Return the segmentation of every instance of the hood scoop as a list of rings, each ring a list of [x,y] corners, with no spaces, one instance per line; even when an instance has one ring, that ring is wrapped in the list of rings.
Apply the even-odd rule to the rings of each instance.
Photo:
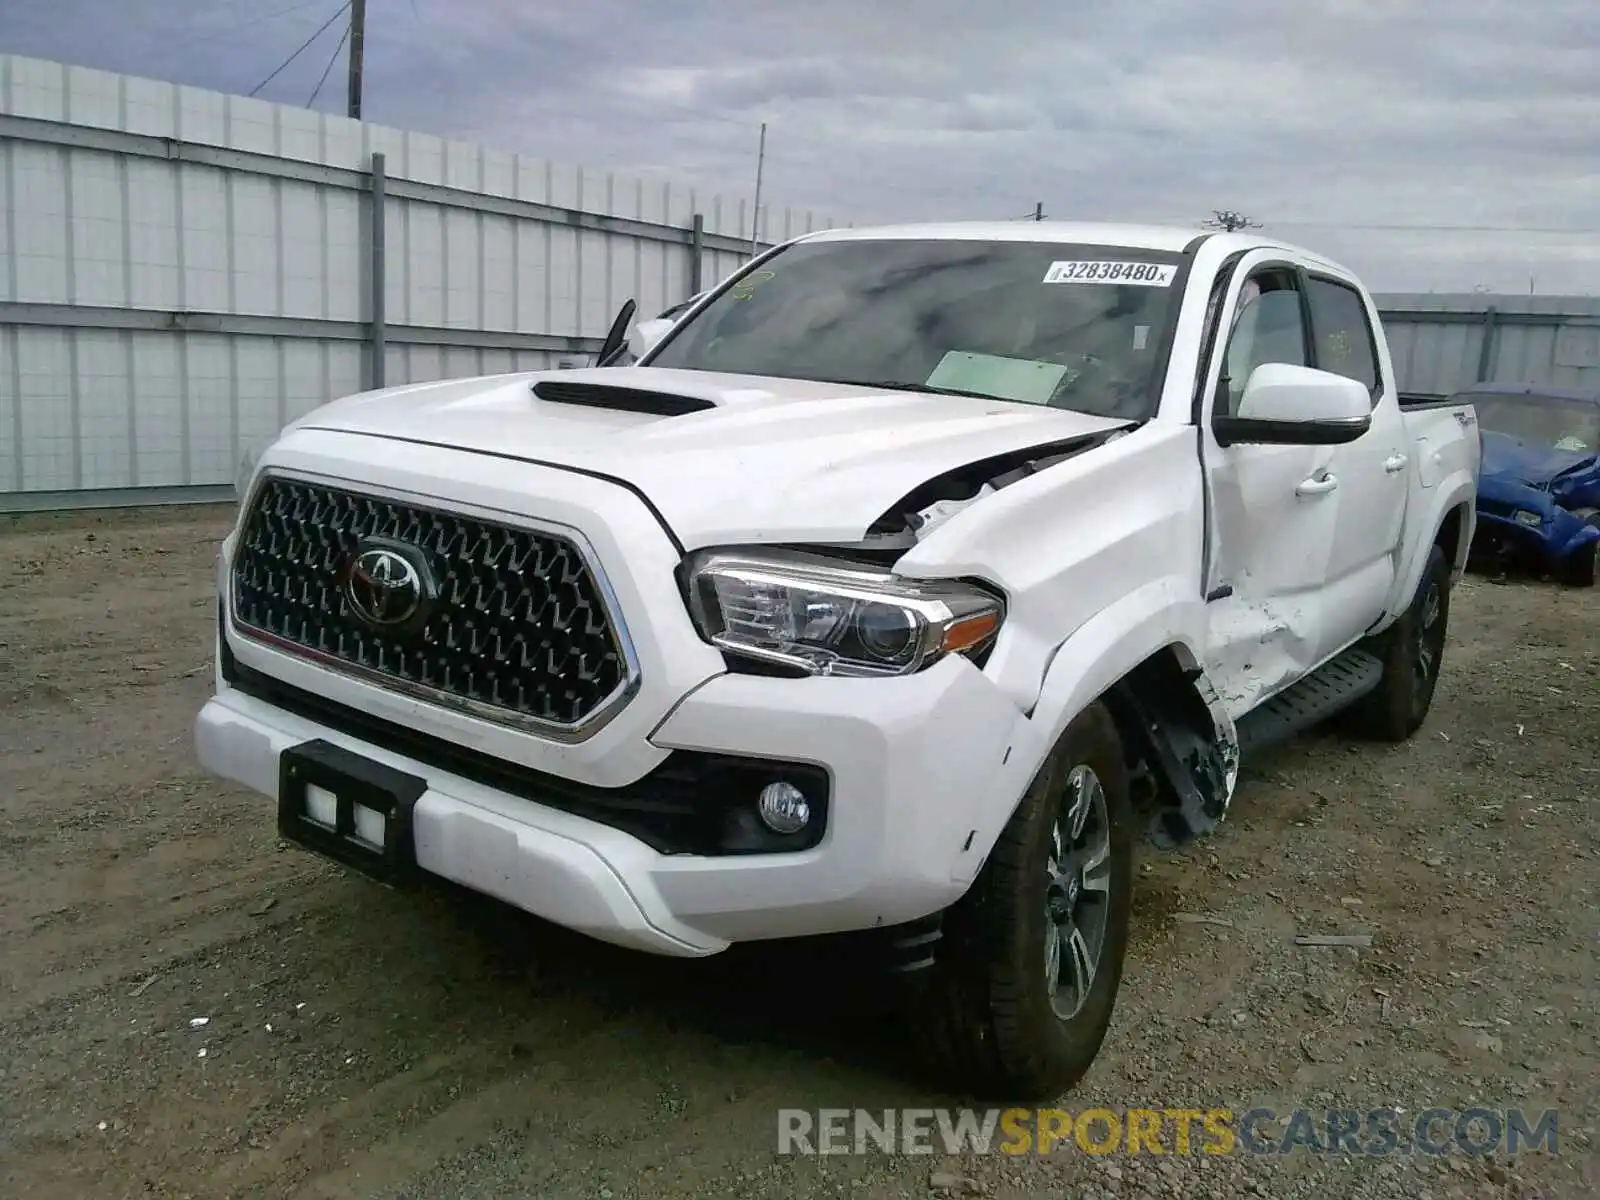
[[[681,416],[715,409],[717,405],[712,401],[703,398],[607,384],[552,380],[547,379],[534,384],[531,391],[537,398],[547,402],[665,417]]]

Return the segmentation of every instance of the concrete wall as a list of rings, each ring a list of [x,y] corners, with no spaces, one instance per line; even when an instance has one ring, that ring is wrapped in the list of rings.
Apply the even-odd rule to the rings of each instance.
[[[0,58],[0,510],[227,496],[243,447],[323,402],[364,387],[553,366],[564,356],[592,354],[624,299],[634,297],[648,316],[733,272],[750,255],[749,203],[663,183],[553,163],[276,104],[26,58]],[[761,245],[834,223],[827,217],[763,204]],[[373,289],[374,246],[381,246],[381,289]]]

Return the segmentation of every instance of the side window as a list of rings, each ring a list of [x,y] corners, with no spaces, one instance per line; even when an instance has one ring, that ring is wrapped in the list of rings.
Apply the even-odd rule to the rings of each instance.
[[[1356,290],[1342,283],[1320,278],[1311,278],[1308,290],[1315,339],[1317,367],[1360,382],[1375,394],[1379,383],[1374,338],[1365,304]]]
[[[1226,414],[1235,413],[1251,372],[1263,363],[1279,363],[1307,367],[1306,334],[1301,308],[1300,294],[1294,286],[1292,277],[1265,274],[1248,280],[1241,291],[1238,308],[1226,348],[1223,369],[1226,379]]]

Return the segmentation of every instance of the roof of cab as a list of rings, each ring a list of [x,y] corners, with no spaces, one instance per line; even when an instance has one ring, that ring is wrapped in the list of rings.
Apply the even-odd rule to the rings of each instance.
[[[1070,244],[1106,244],[1162,251],[1179,252],[1205,231],[1172,226],[1050,221],[964,221],[823,229],[802,236],[805,241],[915,239],[1047,242]]]
[[[1114,246],[1180,254],[1199,238],[1205,238],[1213,249],[1224,254],[1263,247],[1280,249],[1348,275],[1346,267],[1310,249],[1256,232],[1216,232],[1197,227],[1096,222],[1007,220],[1003,221],[963,221],[823,229],[799,236],[795,241],[882,240],[899,239],[1008,241]]]

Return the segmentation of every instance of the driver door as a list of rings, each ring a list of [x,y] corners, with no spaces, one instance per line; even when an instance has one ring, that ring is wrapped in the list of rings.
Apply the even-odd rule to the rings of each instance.
[[[1338,447],[1322,445],[1219,444],[1211,431],[1213,413],[1234,413],[1252,369],[1266,363],[1311,365],[1310,333],[1299,273],[1278,251],[1260,251],[1241,259],[1219,306],[1217,332],[1207,370],[1200,425],[1208,509],[1205,585],[1208,608],[1207,668],[1231,717],[1238,717],[1315,667],[1325,640],[1322,616],[1340,500],[1339,488],[1329,485],[1329,469]]]

